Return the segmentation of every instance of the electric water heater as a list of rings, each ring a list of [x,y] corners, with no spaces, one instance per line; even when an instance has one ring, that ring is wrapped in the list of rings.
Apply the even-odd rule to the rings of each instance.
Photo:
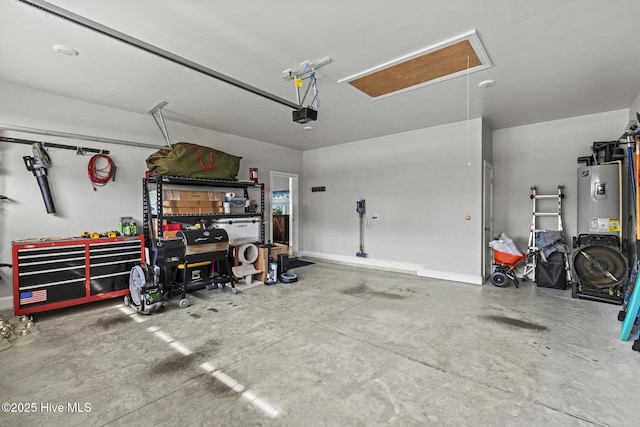
[[[621,230],[621,188],[619,163],[579,167],[577,171],[577,215],[578,219],[577,226],[577,234],[611,234],[618,235]]]

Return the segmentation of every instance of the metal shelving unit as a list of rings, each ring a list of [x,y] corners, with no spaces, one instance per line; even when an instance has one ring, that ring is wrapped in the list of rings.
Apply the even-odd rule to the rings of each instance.
[[[156,223],[158,224],[157,237],[162,237],[162,225],[164,220],[186,223],[194,223],[203,219],[207,220],[232,219],[246,218],[260,216],[261,220],[260,229],[260,239],[263,244],[265,240],[265,193],[264,184],[251,181],[237,181],[215,180],[196,178],[188,178],[162,175],[156,176],[143,177],[143,230],[145,236],[149,236],[149,218],[157,219]],[[163,190],[165,186],[178,187],[207,187],[202,190],[217,189],[242,189],[245,199],[257,199],[257,197],[250,197],[252,192],[259,192],[259,209],[257,213],[247,212],[240,214],[165,214],[163,207]],[[155,204],[157,208],[155,215],[151,211],[150,201],[147,196],[150,190],[156,190]]]

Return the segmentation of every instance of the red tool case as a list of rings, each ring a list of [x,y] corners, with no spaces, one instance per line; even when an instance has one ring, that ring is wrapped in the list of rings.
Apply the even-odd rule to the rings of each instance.
[[[40,312],[126,295],[129,291],[129,274],[133,266],[140,264],[144,259],[144,236],[123,236],[121,237],[92,239],[86,238],[73,238],[53,240],[43,239],[32,239],[12,242],[14,314],[19,315]]]

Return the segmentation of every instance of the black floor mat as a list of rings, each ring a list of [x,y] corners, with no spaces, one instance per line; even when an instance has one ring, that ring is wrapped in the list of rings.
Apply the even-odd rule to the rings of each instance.
[[[289,261],[289,263],[288,268],[291,269],[314,264],[316,263],[308,261],[302,260],[296,260],[294,261]]]

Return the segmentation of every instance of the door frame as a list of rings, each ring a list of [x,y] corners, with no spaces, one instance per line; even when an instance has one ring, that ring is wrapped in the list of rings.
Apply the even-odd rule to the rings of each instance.
[[[493,213],[494,179],[493,175],[494,169],[492,164],[485,160],[483,162],[483,194],[482,201],[483,205],[482,238],[483,245],[482,252],[482,272],[483,282],[487,279],[492,272],[492,254],[488,243],[493,239],[493,223],[494,217]]]
[[[274,179],[279,178],[286,178],[289,180],[290,206],[291,210],[289,214],[289,232],[290,236],[289,243],[289,255],[297,255],[299,248],[299,221],[298,216],[300,203],[299,196],[299,178],[298,174],[278,171],[269,171],[269,186],[267,196],[268,202],[269,240],[273,243],[273,220],[272,193],[274,186]]]

